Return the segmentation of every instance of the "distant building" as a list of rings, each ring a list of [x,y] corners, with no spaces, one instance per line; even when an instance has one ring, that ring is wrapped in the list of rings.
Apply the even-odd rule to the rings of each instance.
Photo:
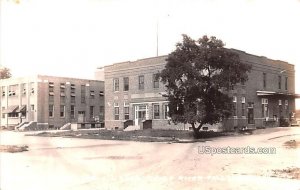
[[[155,77],[165,66],[167,56],[160,56],[129,62],[117,63],[104,67],[105,85],[105,124],[106,128],[117,128],[121,129],[130,126],[135,126],[142,129],[149,128],[167,128],[187,129],[191,126],[180,124],[175,125],[168,119],[168,100],[162,95],[166,94],[164,85]],[[233,116],[222,123],[224,129],[233,130],[231,129],[245,127],[252,128],[256,127],[279,126],[279,118],[289,119],[290,115],[295,109],[295,99],[300,96],[295,94],[295,74],[294,65],[281,61],[268,59],[268,58],[249,54],[238,50],[230,49],[239,54],[241,61],[252,65],[252,70],[249,74],[249,79],[246,83],[233,86],[229,93],[233,98],[234,106]]]
[[[38,128],[59,128],[68,123],[83,123],[87,122],[91,125],[104,119],[104,81],[69,78],[37,75],[39,76],[16,78],[12,78],[0,80],[0,94],[1,98],[0,105],[0,113],[1,117],[0,122],[1,126],[6,127],[13,127],[27,123],[30,123]]]

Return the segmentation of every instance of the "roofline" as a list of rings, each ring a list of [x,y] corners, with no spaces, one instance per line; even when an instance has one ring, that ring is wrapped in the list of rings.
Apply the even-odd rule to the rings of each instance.
[[[127,63],[131,63],[135,62],[142,61],[150,59],[159,58],[163,57],[167,57],[169,55],[159,55],[161,56],[156,56],[144,58],[139,59],[132,61],[125,61],[121,62],[113,63],[109,65],[107,65],[103,67],[99,67],[98,69],[99,69],[112,66],[115,65]]]
[[[45,78],[49,77],[54,78],[66,79],[75,80],[73,79],[78,80],[94,81],[97,82],[103,82],[105,81],[92,79],[78,78],[67,77],[59,76],[44,75],[38,74],[34,74],[36,75],[30,75],[26,76],[16,77],[13,76],[9,78],[3,79],[0,80],[7,81],[14,79],[22,79],[35,78],[39,79],[41,77],[45,77]]]

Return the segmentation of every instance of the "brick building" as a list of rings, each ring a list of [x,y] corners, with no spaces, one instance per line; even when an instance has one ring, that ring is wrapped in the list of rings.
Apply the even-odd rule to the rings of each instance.
[[[158,57],[148,58],[130,62],[117,63],[104,67],[106,108],[105,109],[105,124],[106,128],[125,128],[132,125],[142,129],[149,128],[166,128],[188,129],[189,125],[178,124],[176,125],[169,121],[168,116],[168,102],[164,96],[165,92],[165,86],[154,76],[165,67],[167,55]],[[252,70],[249,74],[249,80],[244,84],[238,84],[231,89],[229,93],[233,98],[234,107],[233,116],[222,123],[224,129],[230,130],[236,128],[247,127],[251,128],[269,126],[278,126],[280,117],[288,119],[290,115],[295,109],[295,98],[300,97],[295,92],[295,74],[294,65],[281,61],[268,59],[268,58],[249,54],[242,51],[230,49],[239,54],[241,61],[252,65]]]
[[[39,128],[59,128],[68,123],[87,123],[92,124],[104,119],[104,82],[102,81],[81,79],[46,76],[37,75],[32,77],[13,78],[0,80],[0,91],[1,99],[0,104],[1,126],[8,127],[12,127],[30,124]]]

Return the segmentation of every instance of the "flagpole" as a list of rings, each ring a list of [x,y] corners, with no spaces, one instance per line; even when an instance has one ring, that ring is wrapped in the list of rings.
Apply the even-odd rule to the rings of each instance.
[[[156,56],[158,56],[159,46],[159,33],[158,32],[159,28],[158,30],[159,26],[159,22],[157,17],[156,28],[156,44],[157,42],[156,46],[157,44],[156,51]]]

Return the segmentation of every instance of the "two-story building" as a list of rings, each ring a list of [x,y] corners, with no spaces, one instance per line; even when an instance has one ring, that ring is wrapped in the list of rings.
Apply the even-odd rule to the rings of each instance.
[[[104,67],[105,85],[105,124],[106,128],[122,129],[132,125],[137,126],[142,129],[148,128],[181,129],[187,129],[191,126],[182,124],[175,124],[171,122],[168,117],[168,100],[162,95],[166,94],[164,85],[158,80],[156,76],[165,66],[167,56],[155,57],[112,64]],[[238,50],[230,49],[239,54],[241,61],[252,65],[252,69],[249,75],[249,80],[242,84],[238,84],[231,89],[229,93],[233,98],[233,103],[234,107],[232,117],[222,123],[224,129],[231,130],[235,128],[247,127],[252,128],[279,125],[279,118],[289,119],[290,115],[295,109],[295,98],[300,96],[295,94],[295,74],[294,65],[282,61],[269,59],[265,57],[253,55]]]
[[[37,128],[41,128],[45,129],[50,128],[59,128],[63,126],[67,123],[88,123],[92,125],[104,120],[104,81],[59,77],[36,75],[38,76],[16,78],[12,78],[0,80],[0,113],[1,117],[0,121],[1,126],[5,127],[12,128],[18,125],[28,124],[29,122]]]

